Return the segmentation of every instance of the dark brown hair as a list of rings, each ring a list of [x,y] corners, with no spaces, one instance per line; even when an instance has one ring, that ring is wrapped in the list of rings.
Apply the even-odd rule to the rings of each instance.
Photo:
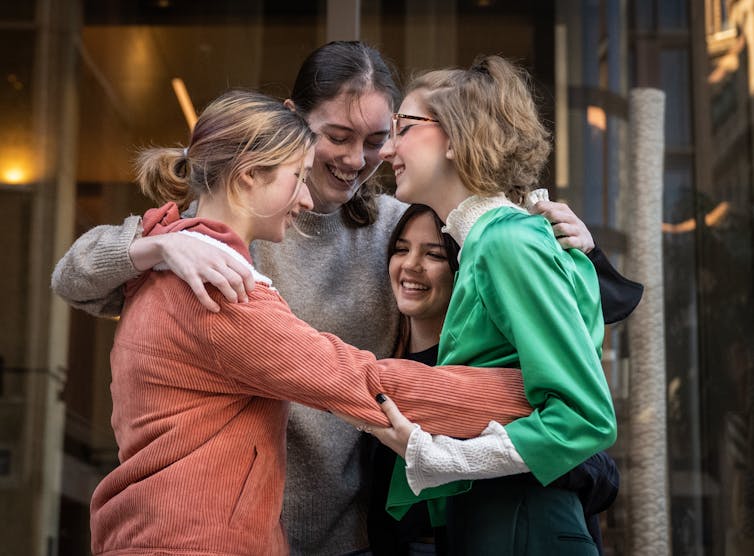
[[[454,275],[459,269],[458,255],[459,257],[460,247],[450,235],[442,232],[443,222],[431,207],[421,204],[412,204],[406,210],[396,224],[389,239],[387,249],[387,260],[389,265],[391,259],[396,252],[396,245],[404,231],[405,227],[415,218],[426,213],[431,214],[435,224],[438,237],[442,242],[446,252],[448,265]],[[408,316],[401,314],[400,319],[398,336],[393,353],[393,357],[402,357],[406,352],[410,339],[410,322]]]
[[[298,111],[306,117],[322,103],[334,99],[343,93],[349,95],[355,100],[365,92],[374,91],[385,95],[392,112],[400,99],[400,91],[394,78],[395,72],[377,50],[359,41],[333,41],[322,46],[314,51],[304,60],[295,80],[290,97]],[[352,198],[343,205],[342,215],[345,225],[354,228],[368,226],[376,221],[378,211],[375,197],[382,189],[377,178],[373,177],[358,189]]]

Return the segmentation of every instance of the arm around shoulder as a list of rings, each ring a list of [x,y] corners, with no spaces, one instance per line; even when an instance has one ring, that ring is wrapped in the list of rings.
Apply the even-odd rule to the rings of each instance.
[[[51,284],[52,290],[72,306],[97,316],[114,316],[120,313],[123,303],[123,295],[121,287],[125,282],[139,275],[129,255],[129,249],[134,240],[141,236],[141,218],[137,216],[129,216],[120,226],[104,225],[95,227],[78,238],[57,264],[52,274]]]

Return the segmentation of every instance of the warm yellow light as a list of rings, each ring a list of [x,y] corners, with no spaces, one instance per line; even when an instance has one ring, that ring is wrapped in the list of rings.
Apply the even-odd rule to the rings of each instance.
[[[0,153],[0,183],[8,185],[22,185],[30,183],[35,179],[34,165],[30,158],[29,153],[19,148],[10,150]]]
[[[606,129],[606,114],[603,108],[595,106],[587,106],[587,120],[589,124],[603,131],[607,130]]]
[[[719,83],[728,75],[735,72],[739,69],[741,54],[746,46],[745,35],[742,34],[731,46],[726,53],[715,61],[714,70],[708,75],[708,82],[711,84]]]
[[[705,216],[705,222],[707,226],[714,226],[718,224],[727,214],[730,208],[730,204],[726,201],[722,202]]]
[[[173,89],[183,113],[189,128],[192,132],[197,120],[196,111],[189,95],[187,89],[183,80],[179,78],[174,78],[171,82]]]
[[[674,224],[666,223],[662,223],[662,231],[666,233],[682,233],[692,231],[696,228],[696,223],[694,219],[689,219],[682,222]]]
[[[709,227],[718,225],[728,213],[730,209],[730,204],[726,201],[720,203],[708,213],[704,216],[705,224]],[[683,233],[692,231],[696,229],[696,221],[693,219],[687,219],[687,220],[674,224],[662,223],[662,231],[666,233]]]
[[[14,185],[26,183],[28,180],[28,176],[27,172],[23,169],[19,167],[11,167],[3,169],[2,174],[2,181],[8,184],[12,184]]]

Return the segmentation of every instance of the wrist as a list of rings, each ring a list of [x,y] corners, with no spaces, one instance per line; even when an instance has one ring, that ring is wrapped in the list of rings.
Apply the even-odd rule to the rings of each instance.
[[[154,237],[144,237],[134,240],[129,247],[128,254],[135,269],[140,272],[146,271],[164,260],[163,253],[163,246],[159,236]]]

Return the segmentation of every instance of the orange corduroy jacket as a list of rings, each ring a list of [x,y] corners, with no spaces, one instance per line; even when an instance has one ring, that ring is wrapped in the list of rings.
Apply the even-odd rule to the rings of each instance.
[[[491,419],[504,423],[532,411],[524,398],[520,371],[426,366],[406,360],[376,360],[371,353],[351,347],[332,335],[318,332],[294,316],[275,289],[258,282],[247,304],[229,304],[215,289],[210,293],[221,306],[219,314],[204,310],[188,286],[171,272],[151,271],[131,283],[111,354],[113,411],[112,422],[118,444],[120,465],[103,479],[94,492],[91,505],[92,552],[98,555],[275,555],[289,552],[280,520],[284,475],[287,399],[352,416],[383,427],[388,424],[373,397],[379,392],[387,393],[405,413],[427,431],[459,437],[477,436]],[[208,235],[229,245],[251,262],[241,239],[223,224],[200,219],[180,219],[174,204],[145,214],[145,235],[190,230]]]

